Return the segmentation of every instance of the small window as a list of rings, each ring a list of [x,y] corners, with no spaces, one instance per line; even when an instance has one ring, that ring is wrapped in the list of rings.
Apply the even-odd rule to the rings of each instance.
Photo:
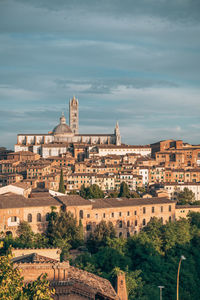
[[[95,218],[98,219],[98,214],[97,215],[96,213]]]
[[[137,215],[137,211],[135,209],[134,214],[135,215]]]
[[[171,212],[171,205],[169,205],[169,212]]]
[[[122,221],[120,219],[119,224],[119,228],[122,228]]]
[[[11,218],[11,222],[16,222],[17,221],[17,217],[16,216],[12,216]]]
[[[91,225],[89,224],[86,225],[86,230],[89,231],[91,230]]]
[[[37,215],[37,222],[41,222],[41,214],[39,212]]]
[[[127,215],[128,216],[130,216],[130,212],[128,210]]]
[[[127,234],[127,238],[130,237],[130,233],[128,231]]]
[[[120,211],[119,214],[120,218],[122,215],[122,213]]]
[[[114,213],[112,213],[111,216],[114,217]]]
[[[137,226],[137,220],[135,220],[135,226]]]
[[[152,208],[152,213],[156,212],[155,211],[155,208],[153,206]]]
[[[87,214],[87,218],[90,218],[90,214]]]
[[[143,226],[147,225],[146,224],[146,220],[144,218],[143,220]]]
[[[143,214],[147,213],[146,212],[146,208],[144,206],[143,208]]]
[[[103,218],[107,217],[106,216],[105,212],[104,214],[103,212]]]
[[[27,219],[28,222],[32,222],[32,214],[28,214]]]
[[[83,219],[83,210],[80,210],[79,215],[80,219]]]
[[[119,235],[119,237],[122,237],[122,232],[120,232]]]
[[[130,227],[130,221],[128,219],[127,223],[127,227]]]
[[[46,215],[46,221],[49,221],[50,218],[50,214],[48,212]]]
[[[171,218],[172,219],[170,215],[169,217],[169,222],[171,222]]]
[[[161,212],[163,212],[163,206],[161,206],[160,209]]]
[[[161,222],[163,225],[163,217],[161,217]]]

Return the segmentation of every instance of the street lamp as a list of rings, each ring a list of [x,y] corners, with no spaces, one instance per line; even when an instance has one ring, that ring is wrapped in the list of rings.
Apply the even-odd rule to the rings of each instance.
[[[179,300],[179,277],[181,264],[182,260],[186,260],[185,256],[181,255],[181,256],[178,267],[177,280],[177,300]]]
[[[158,286],[158,287],[160,290],[160,300],[162,300],[162,288],[163,290],[164,286]]]

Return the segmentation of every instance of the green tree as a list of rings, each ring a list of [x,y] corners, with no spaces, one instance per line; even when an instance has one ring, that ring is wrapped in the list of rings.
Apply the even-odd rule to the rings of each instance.
[[[97,184],[94,184],[89,187],[84,187],[86,186],[82,185],[80,191],[80,196],[86,199],[103,198],[104,198],[104,194],[103,192]]]
[[[125,197],[129,198],[130,196],[130,191],[128,185],[124,182],[123,181],[120,185],[120,191],[118,197]]]
[[[188,217],[188,219],[191,225],[195,225],[196,227],[200,229],[200,213],[198,212],[189,212]]]
[[[98,224],[97,225],[93,233],[91,233],[91,234],[87,241],[87,245],[90,251],[93,253],[97,252],[98,248],[103,246],[103,247],[107,245],[108,241],[108,239],[112,239],[116,237],[116,233],[112,222],[107,222],[103,220]]]
[[[53,210],[49,216],[49,221],[46,234],[49,239],[50,244],[54,246],[59,246],[63,249],[68,247],[67,245],[68,243],[70,247],[76,247],[83,244],[82,228],[81,225],[77,225],[77,220],[73,217],[72,213],[68,212],[61,211],[57,213]]]
[[[177,204],[179,205],[183,205],[193,203],[191,202],[195,201],[195,195],[192,191],[185,187],[183,191],[179,192],[177,195],[177,200],[178,200]]]
[[[59,188],[58,192],[65,194],[65,189],[63,175],[63,171],[61,168],[60,180],[59,184]]]
[[[16,239],[17,244],[22,247],[33,247],[33,242],[34,234],[31,227],[29,223],[25,221],[21,221],[19,225],[16,232],[18,237],[18,239]]]

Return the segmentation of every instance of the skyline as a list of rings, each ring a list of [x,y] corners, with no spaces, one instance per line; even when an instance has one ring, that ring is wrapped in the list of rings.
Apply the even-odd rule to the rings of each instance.
[[[63,110],[68,121],[68,100],[74,95],[79,99],[80,117],[80,133],[112,133],[116,122],[119,121],[122,142],[132,144],[148,144],[167,138],[181,139],[194,144],[199,144],[200,82],[199,76],[200,66],[200,4],[196,1],[152,1],[101,1],[56,1],[17,1],[9,0],[0,2],[0,92],[1,114],[0,123],[1,145],[12,149],[16,142],[18,133],[44,133],[53,129],[59,122],[60,116]]]

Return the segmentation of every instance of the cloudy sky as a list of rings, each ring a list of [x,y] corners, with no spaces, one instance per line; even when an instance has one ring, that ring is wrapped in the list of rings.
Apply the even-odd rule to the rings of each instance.
[[[80,133],[109,133],[113,131],[116,121],[119,121],[123,142],[133,144],[148,144],[166,138],[183,139],[194,144],[200,144],[200,0],[58,0],[0,0],[0,138],[0,145],[12,148],[16,141],[16,133],[46,133],[56,125],[63,110],[68,118],[68,100],[74,95],[79,98],[80,116]]]

